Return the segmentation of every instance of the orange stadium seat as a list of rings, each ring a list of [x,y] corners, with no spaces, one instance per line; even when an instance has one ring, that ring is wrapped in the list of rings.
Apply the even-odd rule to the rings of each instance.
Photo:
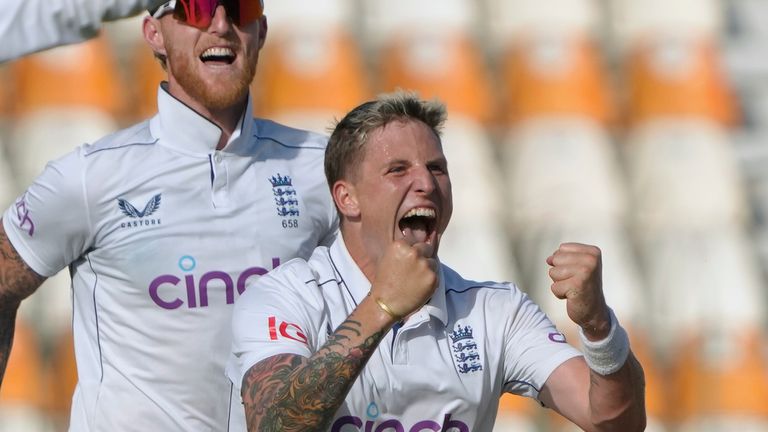
[[[75,357],[73,337],[71,331],[61,333],[53,344],[51,356],[46,371],[46,382],[49,390],[46,401],[52,421],[63,431],[69,423],[70,410],[73,394],[77,385],[78,378]]]
[[[548,35],[544,34],[522,38],[509,44],[502,52],[501,70],[506,110],[506,120],[511,123],[519,122],[529,119],[556,116],[574,116],[585,117],[604,125],[608,125],[615,115],[610,84],[603,70],[603,64],[596,46],[590,39],[579,36]]]
[[[487,70],[479,48],[474,41],[466,35],[458,34],[450,35],[422,34],[412,32],[401,37],[395,37],[386,42],[379,55],[379,64],[380,86],[385,91],[391,91],[397,88],[417,90],[422,98],[438,98],[446,103],[450,115],[466,117],[487,124],[495,113],[494,104],[490,89],[490,75]]]
[[[167,76],[160,63],[154,56],[150,47],[143,40],[135,44],[131,49],[131,58],[132,77],[127,81],[131,84],[127,87],[128,93],[127,97],[130,99],[131,112],[127,114],[131,120],[140,121],[149,118],[157,113],[157,97],[158,87],[161,81],[166,80]]]
[[[350,3],[343,0],[326,0],[308,3],[294,0],[269,3],[266,10],[271,27],[252,88],[256,115],[276,120],[295,127],[301,127],[326,134],[334,118],[338,118],[370,96],[360,46],[344,24],[350,13]]]
[[[727,336],[727,340],[717,337],[703,336],[682,344],[677,360],[674,387],[674,421],[680,431],[698,431],[708,429],[722,431],[764,431],[768,425],[768,370],[768,357],[764,349],[767,343],[764,333],[752,331],[743,331]]]
[[[41,170],[47,160],[65,153],[84,142],[93,141],[117,128],[115,118],[122,112],[124,100],[122,85],[108,45],[102,37],[85,43],[58,48],[21,59],[10,65],[11,81],[15,91],[13,110],[14,128],[10,144],[16,173],[22,185],[26,186]]]
[[[47,430],[48,424],[44,409],[43,362],[39,341],[33,329],[22,320],[17,320],[13,345],[0,392],[0,430],[7,431],[42,432]]]
[[[630,124],[636,124],[662,117],[690,117],[707,119],[723,126],[733,126],[739,120],[735,101],[720,64],[720,51],[713,40],[678,37],[664,37],[640,41],[629,51],[626,66],[628,97],[627,115]]]
[[[104,38],[98,38],[85,43],[63,47],[26,57],[11,64],[12,82],[16,88],[16,97],[14,103],[14,114],[18,117],[46,108],[77,107],[85,107],[98,109],[111,115],[120,114],[124,101],[118,75],[109,46]]]
[[[391,91],[397,88],[417,90],[423,98],[438,98],[446,103],[450,116],[459,116],[487,125],[493,118],[497,107],[491,91],[491,76],[487,67],[482,48],[472,30],[476,7],[474,2],[463,0],[422,0],[417,4],[403,0],[394,3],[368,2],[366,34],[371,41],[376,60],[373,66],[379,78],[378,88],[383,91]]]

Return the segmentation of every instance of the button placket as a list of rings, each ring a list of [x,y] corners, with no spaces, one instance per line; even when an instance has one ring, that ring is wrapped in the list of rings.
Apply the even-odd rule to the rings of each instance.
[[[211,165],[212,173],[212,198],[214,206],[215,207],[219,208],[228,206],[229,202],[228,185],[228,168],[225,159],[220,152],[217,151],[213,153],[211,158],[213,162]]]

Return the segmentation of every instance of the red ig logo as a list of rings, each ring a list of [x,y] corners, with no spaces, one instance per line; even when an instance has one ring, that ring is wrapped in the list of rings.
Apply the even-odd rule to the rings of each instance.
[[[280,322],[279,327],[276,323],[276,317],[271,315],[268,319],[270,340],[277,341],[279,336],[307,344],[309,343],[306,336],[298,325],[282,321]]]

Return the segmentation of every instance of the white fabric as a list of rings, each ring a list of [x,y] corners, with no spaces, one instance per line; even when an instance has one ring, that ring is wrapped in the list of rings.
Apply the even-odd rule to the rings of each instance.
[[[581,353],[564,342],[561,335],[536,305],[514,285],[465,280],[447,266],[441,265],[439,286],[429,302],[407,320],[401,328],[389,332],[358,377],[333,422],[337,426],[359,420],[365,425],[358,430],[372,430],[389,419],[391,428],[399,422],[405,430],[448,430],[451,426],[467,431],[491,431],[495,419],[500,395],[506,391],[535,398],[551,372],[564,361]],[[295,260],[285,264],[248,289],[235,306],[233,322],[233,361],[227,366],[227,373],[237,388],[250,367],[259,361],[280,353],[291,353],[309,357],[326,343],[328,335],[344,321],[369,291],[371,285],[349,255],[340,235],[330,248],[318,247],[309,261]]]
[[[146,9],[161,4],[165,0],[3,0],[0,16],[0,38],[3,42],[0,46],[0,63],[20,56],[55,46],[79,42],[93,37],[97,35],[103,21],[109,21],[137,14]]]
[[[247,281],[297,256],[308,257],[318,244],[330,244],[338,220],[322,173],[325,137],[246,116],[224,149],[216,152],[220,129],[161,90],[158,97],[159,116],[80,148],[49,164],[44,172],[2,217],[10,240],[29,267],[46,277],[69,265],[73,277],[74,331],[79,380],[73,402],[71,431],[222,431],[228,423],[230,386],[223,372],[229,349],[232,304]]]

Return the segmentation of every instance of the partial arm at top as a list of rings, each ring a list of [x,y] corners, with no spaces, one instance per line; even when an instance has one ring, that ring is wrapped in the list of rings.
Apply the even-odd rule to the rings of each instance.
[[[0,46],[0,63],[32,53],[57,46],[81,42],[96,36],[104,21],[110,21],[135,15],[165,2],[161,0],[3,0],[3,10],[0,14],[0,38],[3,42]]]

